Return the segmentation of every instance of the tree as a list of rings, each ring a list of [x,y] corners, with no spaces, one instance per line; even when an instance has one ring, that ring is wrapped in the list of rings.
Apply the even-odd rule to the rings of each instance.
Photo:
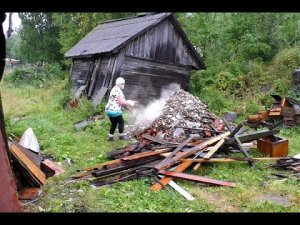
[[[19,16],[22,21],[22,28],[20,32],[21,39],[20,46],[20,51],[24,60],[28,62],[33,63],[38,62],[38,61],[51,63],[52,62],[57,62],[62,59],[62,55],[60,51],[61,47],[58,41],[58,30],[54,22],[53,17],[53,13],[19,13]]]
[[[59,30],[59,34],[58,41],[62,47],[60,52],[63,54],[71,48],[100,23],[109,20],[121,18],[133,15],[135,13],[54,13],[53,17],[56,25]]]
[[[9,38],[6,39],[6,54],[8,58],[14,58],[21,59],[20,47],[20,43],[21,39],[20,37],[19,30],[17,30],[17,32],[12,34]]]

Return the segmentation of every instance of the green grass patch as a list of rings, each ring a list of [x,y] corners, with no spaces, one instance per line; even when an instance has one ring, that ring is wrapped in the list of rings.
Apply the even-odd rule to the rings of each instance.
[[[107,161],[106,153],[111,150],[128,145],[128,141],[117,141],[110,143],[107,139],[110,123],[107,117],[80,131],[74,129],[73,124],[86,118],[91,114],[103,112],[103,103],[95,110],[86,98],[81,99],[79,107],[74,110],[64,106],[70,97],[67,88],[68,79],[62,80],[53,80],[51,85],[44,88],[25,85],[15,87],[6,81],[2,84],[1,89],[6,126],[8,135],[12,133],[20,137],[26,129],[31,127],[36,135],[40,144],[42,153],[53,158],[58,163],[63,166],[66,172],[58,177],[52,177],[47,180],[47,184],[43,188],[43,194],[37,202],[30,204],[31,211],[38,212],[42,211],[53,212],[238,212],[290,212],[299,211],[300,204],[299,200],[300,196],[299,183],[292,177],[283,181],[271,177],[271,173],[277,171],[270,168],[264,163],[259,163],[255,169],[250,167],[247,162],[227,163],[203,163],[198,171],[190,171],[189,173],[237,183],[237,188],[210,186],[182,180],[175,180],[179,185],[195,197],[195,201],[188,201],[170,187],[156,192],[151,191],[150,188],[154,181],[147,178],[115,184],[98,188],[92,188],[86,180],[74,183],[65,183],[66,179],[75,174],[77,170]],[[290,146],[289,156],[300,152],[299,127],[281,129],[280,136],[288,138]],[[261,201],[261,196],[268,194],[286,197],[290,202],[289,206],[280,205],[271,201]],[[256,150],[252,150],[250,154],[254,156],[261,156]],[[67,164],[67,159],[71,159],[71,164]],[[255,108],[255,104],[251,107]]]

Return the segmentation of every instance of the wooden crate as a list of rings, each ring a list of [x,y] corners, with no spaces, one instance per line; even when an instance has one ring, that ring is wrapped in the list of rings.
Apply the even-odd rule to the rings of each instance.
[[[257,144],[258,150],[264,154],[264,155],[272,157],[283,157],[288,155],[288,141],[289,140],[274,136],[268,136],[270,137],[263,138],[259,138]]]

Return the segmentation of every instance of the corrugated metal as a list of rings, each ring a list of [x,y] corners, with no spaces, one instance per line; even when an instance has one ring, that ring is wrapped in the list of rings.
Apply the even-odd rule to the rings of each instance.
[[[104,23],[99,25],[95,28],[73,47],[65,53],[65,57],[72,57],[105,53],[113,51],[115,49],[137,35],[141,32],[151,27],[170,15],[172,13],[160,13],[151,15],[110,22]]]

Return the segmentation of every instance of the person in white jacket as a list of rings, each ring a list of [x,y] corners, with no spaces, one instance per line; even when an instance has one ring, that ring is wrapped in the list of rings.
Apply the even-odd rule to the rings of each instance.
[[[111,124],[108,141],[113,141],[114,139],[114,133],[116,129],[117,125],[118,126],[119,134],[119,140],[121,140],[125,139],[124,130],[124,120],[122,114],[122,113],[124,106],[128,106],[128,105],[132,107],[134,106],[136,102],[131,100],[126,100],[123,91],[125,85],[125,81],[123,77],[118,77],[116,80],[116,85],[112,88],[107,105],[106,104],[105,109],[106,115],[109,117]]]

